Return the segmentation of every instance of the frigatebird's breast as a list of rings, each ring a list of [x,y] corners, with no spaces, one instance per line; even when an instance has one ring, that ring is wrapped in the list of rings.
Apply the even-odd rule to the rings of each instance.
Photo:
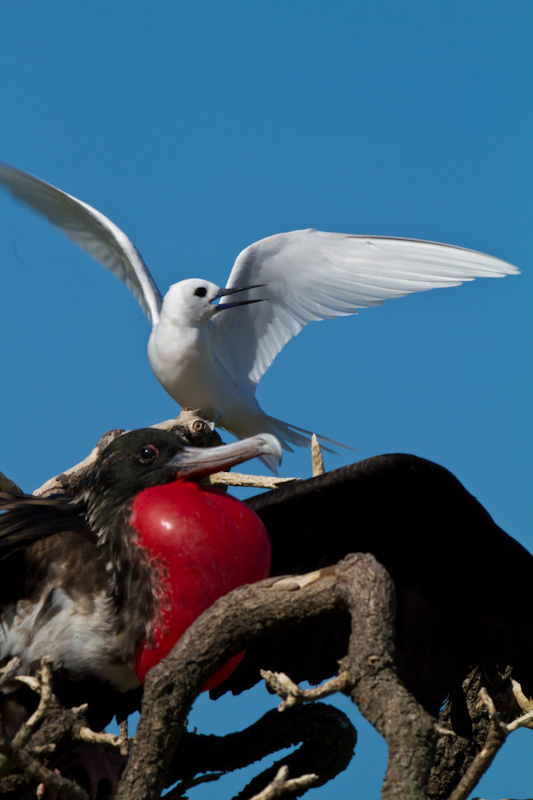
[[[218,490],[189,481],[177,481],[171,484],[149,488],[138,495],[133,505],[131,520],[139,535],[139,543],[158,573],[157,598],[159,613],[152,645],[147,641],[142,644],[136,655],[136,671],[140,680],[144,681],[147,671],[167,654],[196,617],[223,595],[241,585],[268,577],[270,565],[270,543],[265,527],[253,511],[236,499]],[[218,682],[228,675],[227,670],[224,675],[218,674]]]

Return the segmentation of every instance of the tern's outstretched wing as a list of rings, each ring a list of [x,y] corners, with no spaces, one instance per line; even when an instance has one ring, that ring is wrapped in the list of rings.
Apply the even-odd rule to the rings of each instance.
[[[158,322],[162,301],[162,297],[140,254],[130,240],[112,221],[92,207],[32,175],[0,163],[0,183],[9,190],[13,197],[45,216],[49,221],[58,227],[70,238],[113,273],[128,286],[153,324]]]
[[[274,235],[254,243],[239,254],[228,281],[228,287],[264,284],[263,288],[254,289],[242,294],[246,298],[265,297],[267,301],[243,306],[235,313],[219,314],[212,320],[213,336],[218,356],[224,361],[241,387],[255,386],[285,344],[309,322],[357,313],[357,309],[382,304],[383,300],[419,291],[458,285],[476,277],[499,277],[520,272],[514,266],[491,256],[458,247],[410,239],[348,235],[307,229]]]

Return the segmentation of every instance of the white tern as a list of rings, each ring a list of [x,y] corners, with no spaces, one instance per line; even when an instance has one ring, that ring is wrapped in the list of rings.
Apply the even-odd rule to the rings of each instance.
[[[459,247],[418,240],[331,233],[311,229],[275,234],[250,245],[238,255],[224,290],[207,280],[189,279],[173,284],[163,298],[135,245],[111,220],[89,205],[35,177],[6,165],[0,165],[0,182],[16,198],[44,216],[129,286],[153,325],[147,351],[153,371],[165,390],[182,406],[198,409],[202,416],[241,438],[265,432],[276,435],[285,447],[308,444],[310,432],[269,416],[261,408],[254,394],[258,383],[284,345],[309,322],[357,313],[357,309],[382,304],[383,300],[419,291],[458,285],[476,277],[499,277],[520,272],[516,267],[494,257]],[[223,298],[243,291],[236,303]]]

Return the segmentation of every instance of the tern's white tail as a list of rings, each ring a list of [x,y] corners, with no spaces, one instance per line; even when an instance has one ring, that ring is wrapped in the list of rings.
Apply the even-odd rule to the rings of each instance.
[[[285,450],[293,453],[293,447],[290,445],[301,447],[310,447],[313,432],[280,420],[261,412],[255,418],[258,422],[261,432],[265,432],[273,434],[280,442]],[[337,452],[334,449],[323,444],[323,441],[335,446],[350,449],[350,447],[341,443],[316,433],[324,450],[333,453]],[[268,466],[270,470],[277,474],[276,464],[274,458],[267,456],[261,456],[261,460]]]

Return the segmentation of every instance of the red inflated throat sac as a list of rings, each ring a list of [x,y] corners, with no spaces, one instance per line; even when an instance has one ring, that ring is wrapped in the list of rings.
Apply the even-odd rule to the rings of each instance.
[[[192,482],[178,480],[169,484],[148,488],[138,495],[133,504],[131,522],[139,536],[139,545],[146,550],[149,561],[153,559],[162,567],[159,599],[161,624],[156,624],[153,647],[145,640],[137,652],[135,666],[136,675],[143,684],[148,671],[167,655],[184,632],[199,615],[219,598],[236,588],[268,577],[271,557],[268,534],[261,520],[243,503],[219,490]],[[204,689],[214,688],[228,677],[243,657],[239,654],[209,680]]]

